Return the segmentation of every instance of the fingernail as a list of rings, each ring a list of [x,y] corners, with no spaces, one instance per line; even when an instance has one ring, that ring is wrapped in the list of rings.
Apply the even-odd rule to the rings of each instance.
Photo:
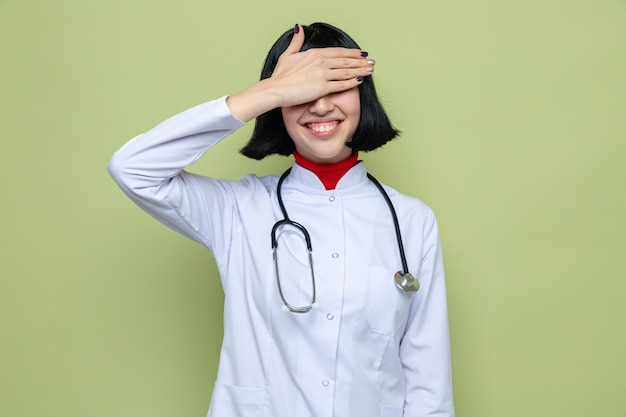
[[[360,77],[360,76],[355,79],[359,82],[362,82],[364,79],[364,77]]]
[[[371,60],[367,60],[366,63],[369,65],[375,65],[375,60],[369,59]]]
[[[369,55],[368,52],[364,51],[362,51],[361,54],[362,57],[367,57]]]
[[[295,34],[299,33],[300,28],[299,24],[296,24],[294,28],[294,32]]]

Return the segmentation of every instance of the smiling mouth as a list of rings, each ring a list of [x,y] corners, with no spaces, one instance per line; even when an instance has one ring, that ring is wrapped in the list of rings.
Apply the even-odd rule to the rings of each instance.
[[[337,119],[333,121],[323,122],[317,122],[309,123],[305,124],[306,128],[317,134],[327,135],[335,131],[340,123]]]

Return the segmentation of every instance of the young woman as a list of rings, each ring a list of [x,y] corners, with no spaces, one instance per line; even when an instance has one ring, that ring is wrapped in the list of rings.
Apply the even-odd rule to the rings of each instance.
[[[346,33],[328,24],[316,23],[286,31],[271,48],[259,82],[239,93],[202,104],[176,115],[124,145],[111,159],[108,170],[125,193],[138,205],[165,225],[209,248],[216,260],[225,294],[223,343],[209,417],[347,417],[454,416],[453,408],[445,284],[437,224],[432,211],[420,201],[379,185],[358,159],[358,152],[376,149],[397,135],[377,98],[371,75],[375,64]],[[183,170],[221,140],[255,117],[254,134],[241,153],[256,160],[271,154],[294,155],[295,163],[285,174],[262,177],[247,175],[235,181],[198,176]]]

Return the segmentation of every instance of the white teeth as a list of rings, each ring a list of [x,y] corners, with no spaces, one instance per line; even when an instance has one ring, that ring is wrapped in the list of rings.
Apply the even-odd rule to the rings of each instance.
[[[326,133],[331,131],[335,129],[336,128],[336,124],[326,124],[328,125],[324,125],[310,126],[310,129],[317,133]]]
[[[316,132],[323,133],[328,132],[332,130],[332,127],[330,126],[319,126],[312,129]]]

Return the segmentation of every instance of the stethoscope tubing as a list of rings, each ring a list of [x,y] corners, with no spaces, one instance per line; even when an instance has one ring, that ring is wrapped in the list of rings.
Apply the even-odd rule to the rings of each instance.
[[[280,177],[276,187],[277,199],[283,215],[284,219],[279,221],[273,226],[271,235],[272,243],[272,248],[275,249],[277,244],[275,233],[277,228],[281,225],[285,224],[289,224],[298,228],[303,232],[309,252],[312,252],[312,248],[310,236],[305,227],[298,223],[290,220],[282,198],[282,184],[291,171],[291,166]],[[399,222],[395,208],[388,194],[380,182],[371,174],[367,173],[368,178],[379,190],[387,204],[391,213],[393,221],[403,270],[403,274],[408,272],[408,264],[406,258]]]
[[[372,181],[379,190],[384,198],[390,210],[393,220],[398,244],[400,256],[404,273],[408,273],[408,266],[404,249],[399,222],[396,211],[387,192],[384,189],[382,185],[374,176],[367,172],[367,177]]]
[[[289,217],[282,198],[282,185],[285,179],[291,171],[290,167],[280,177],[276,187],[277,199],[284,218],[276,222],[272,228],[271,235],[271,239],[273,255],[276,271],[276,277],[279,294],[283,302],[283,311],[287,312],[302,313],[308,312],[315,308],[319,308],[316,302],[316,289],[315,274],[313,266],[312,247],[310,235],[304,226],[296,222],[292,221]],[[299,229],[305,237],[311,274],[312,296],[310,304],[299,307],[291,305],[287,302],[282,290],[281,281],[279,271],[277,248],[278,244],[276,236],[277,229],[283,225],[288,225]],[[408,293],[415,293],[419,288],[419,281],[409,272],[397,214],[393,204],[388,194],[378,180],[372,175],[367,172],[367,177],[379,190],[387,204],[392,216],[403,270],[399,271],[394,274],[394,281],[399,289]]]

